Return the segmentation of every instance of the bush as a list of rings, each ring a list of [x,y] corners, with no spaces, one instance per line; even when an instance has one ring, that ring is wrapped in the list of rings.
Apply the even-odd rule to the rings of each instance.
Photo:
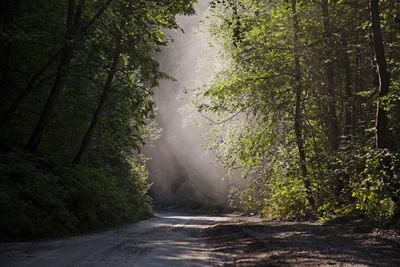
[[[290,219],[298,218],[303,217],[307,214],[310,208],[306,196],[306,192],[303,183],[300,179],[292,178],[282,183],[277,183],[273,185],[273,193],[270,199],[265,199],[265,204],[261,212],[265,217],[276,217]]]
[[[82,166],[62,166],[35,155],[19,151],[13,151],[0,154],[0,226],[3,232],[0,234],[15,238],[27,238],[51,236],[69,233],[81,230],[92,229],[129,222],[152,215],[150,199],[146,194],[148,189],[147,174],[137,161],[132,161],[132,169],[129,176],[122,178],[112,175],[110,171]]]
[[[352,186],[352,195],[355,200],[355,208],[363,213],[372,219],[380,221],[388,221],[393,217],[396,207],[396,203],[392,200],[400,197],[400,183],[399,179],[400,173],[400,156],[397,154],[393,154],[386,150],[378,150],[369,152],[364,155],[363,160],[365,163],[365,169],[357,176],[353,179]]]

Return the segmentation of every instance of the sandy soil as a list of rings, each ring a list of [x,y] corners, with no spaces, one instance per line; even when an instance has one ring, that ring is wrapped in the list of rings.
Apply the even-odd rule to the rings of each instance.
[[[323,224],[316,222],[294,222],[268,221],[253,217],[237,217],[232,220],[215,225],[209,228],[206,233],[213,260],[212,264],[218,266],[400,266],[400,238],[397,232],[390,230],[384,230],[377,228],[372,224],[361,220]]]
[[[0,243],[0,266],[113,266],[117,267],[124,266],[400,266],[400,237],[395,231],[380,230],[363,221],[338,222],[325,225],[314,222],[296,222],[266,221],[256,217],[244,217],[232,215],[217,216],[213,215],[164,211],[156,213],[157,217],[121,228],[99,233],[45,241]]]

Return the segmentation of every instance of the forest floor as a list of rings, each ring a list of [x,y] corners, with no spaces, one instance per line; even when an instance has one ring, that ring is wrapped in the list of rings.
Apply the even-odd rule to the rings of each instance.
[[[291,222],[264,220],[257,217],[247,217],[236,215],[221,215],[172,211],[159,211],[154,218],[130,225],[102,232],[57,239],[22,242],[0,242],[0,266],[7,266],[116,266],[223,266],[400,266],[400,237],[395,231],[383,230],[368,222],[359,220],[346,221],[324,224],[317,222]]]
[[[222,266],[400,266],[400,238],[399,233],[393,230],[386,230],[378,228],[376,224],[363,220],[340,220],[323,224],[319,222],[293,222],[273,220],[262,220],[261,218],[236,216],[231,220],[219,223],[207,229],[206,236],[214,262],[213,265]]]

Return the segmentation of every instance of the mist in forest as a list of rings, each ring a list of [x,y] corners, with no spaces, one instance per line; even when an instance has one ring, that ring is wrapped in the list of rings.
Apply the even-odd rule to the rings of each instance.
[[[194,121],[190,120],[191,115],[187,113],[189,109],[182,109],[188,102],[183,92],[187,88],[193,88],[202,84],[202,70],[198,67],[203,55],[208,48],[208,43],[205,35],[196,33],[198,25],[208,6],[208,1],[201,1],[196,7],[196,16],[179,16],[177,20],[185,32],[170,30],[169,35],[175,40],[155,56],[160,63],[161,70],[176,79],[176,81],[162,80],[158,88],[154,88],[157,111],[156,121],[162,129],[161,136],[158,140],[154,142],[152,147],[146,149],[146,153],[151,159],[148,163],[152,185],[151,196],[162,205],[174,206],[203,207],[216,205],[223,205],[226,201],[226,186],[221,179],[225,173],[223,169],[212,163],[214,159],[212,153],[201,148],[201,144],[205,141],[201,133],[201,129],[194,125]],[[203,63],[202,68],[206,67],[208,71],[214,68],[212,61],[207,67]],[[187,122],[183,123],[186,118]]]

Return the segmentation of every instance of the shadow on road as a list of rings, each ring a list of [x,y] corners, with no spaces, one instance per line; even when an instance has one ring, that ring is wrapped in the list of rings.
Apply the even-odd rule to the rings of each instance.
[[[332,265],[341,266],[400,266],[400,242],[398,236],[392,235],[388,232],[381,233],[363,221],[356,221],[326,225],[320,225],[315,223],[282,222],[272,221],[249,224],[242,222],[234,222],[222,223],[207,230],[208,241],[212,247],[213,253],[228,265],[253,266],[318,266]]]

